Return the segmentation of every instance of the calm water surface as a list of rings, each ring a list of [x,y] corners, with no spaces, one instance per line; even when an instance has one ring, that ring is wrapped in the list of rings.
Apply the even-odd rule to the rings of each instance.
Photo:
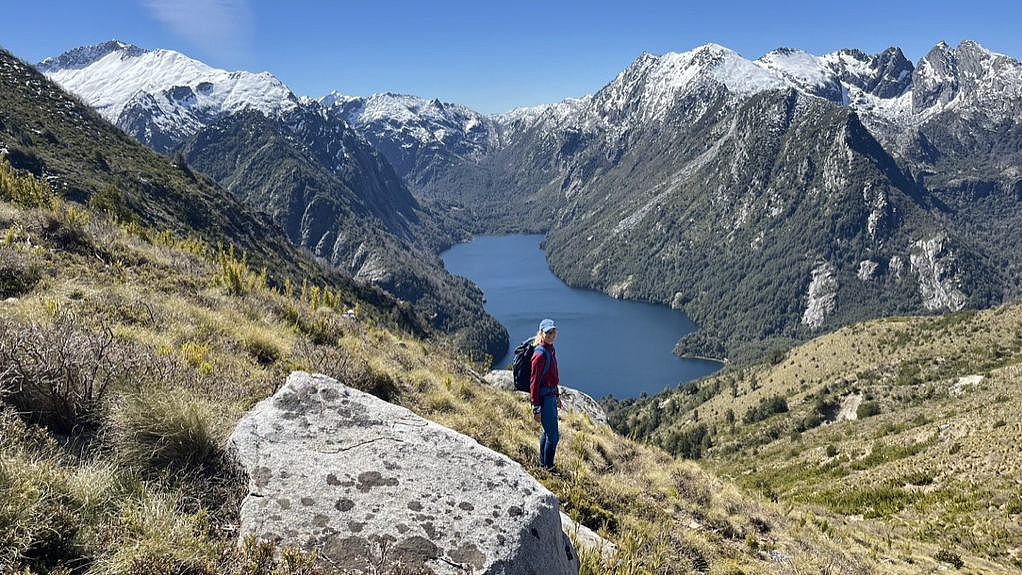
[[[442,254],[445,266],[451,273],[469,278],[482,289],[487,299],[485,308],[510,332],[511,348],[505,357],[494,361],[494,368],[510,366],[514,347],[523,340],[534,335],[542,318],[551,317],[558,326],[557,352],[561,383],[584,391],[597,398],[612,394],[617,398],[636,397],[643,391],[652,394],[713,373],[721,366],[716,362],[676,358],[671,352],[677,340],[696,329],[692,322],[681,312],[665,306],[618,300],[596,291],[570,288],[551,272],[540,249],[541,235],[515,235],[511,236],[482,236],[469,243],[457,245]]]

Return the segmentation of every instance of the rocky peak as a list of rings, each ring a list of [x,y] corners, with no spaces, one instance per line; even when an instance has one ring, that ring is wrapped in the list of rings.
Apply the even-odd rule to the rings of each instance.
[[[77,95],[109,121],[128,131],[146,145],[165,151],[164,141],[153,143],[147,134],[159,134],[161,138],[174,137],[169,146],[181,144],[181,138],[195,133],[197,129],[222,116],[248,109],[255,109],[267,115],[278,116],[299,105],[297,97],[275,77],[268,73],[233,72],[217,69],[172,50],[144,50],[115,40],[101,45],[78,48],[53,59],[43,60],[38,69],[67,90]],[[140,93],[148,94],[151,98],[139,97]]]
[[[959,80],[962,90],[970,92],[976,88],[979,82],[990,71],[989,62],[994,58],[993,54],[974,41],[963,41],[955,51],[958,68]]]
[[[122,52],[127,56],[138,56],[148,51],[138,47],[116,40],[111,40],[103,43],[75,48],[55,57],[47,58],[35,66],[38,70],[46,74],[61,70],[80,69],[85,68],[98,61],[113,52]]]
[[[959,88],[957,59],[954,51],[945,42],[940,42],[920,61],[913,75],[913,112],[918,113],[935,105],[943,105],[948,103],[957,95]]]
[[[882,98],[893,98],[901,95],[912,87],[912,74],[914,70],[914,66],[904,55],[900,48],[891,47],[873,58],[874,66],[877,71],[874,81],[865,87],[865,91]]]

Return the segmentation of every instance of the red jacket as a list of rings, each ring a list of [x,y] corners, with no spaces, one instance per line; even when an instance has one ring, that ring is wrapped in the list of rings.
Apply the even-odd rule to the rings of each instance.
[[[556,355],[553,345],[543,343],[535,349],[531,362],[531,375],[530,390],[531,402],[533,406],[541,406],[543,397],[551,395],[559,396],[559,380]],[[551,363],[542,382],[540,380],[545,369],[548,355]],[[545,348],[549,353],[544,353],[540,347]],[[541,388],[547,390],[541,393]]]

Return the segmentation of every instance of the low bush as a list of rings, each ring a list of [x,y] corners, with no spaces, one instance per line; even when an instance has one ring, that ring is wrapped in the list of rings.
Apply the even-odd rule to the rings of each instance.
[[[946,563],[957,569],[959,569],[964,566],[964,562],[958,554],[953,551],[946,549],[940,549],[935,555],[935,559],[940,562]]]
[[[42,237],[46,239],[48,243],[58,249],[74,253],[87,253],[94,248],[88,225],[91,219],[88,212],[83,209],[72,206],[62,207],[58,205],[57,209],[44,211],[39,213],[35,226]]]
[[[299,342],[295,347],[294,354],[298,363],[305,369],[326,375],[348,386],[373,395],[388,402],[398,403],[401,393],[401,386],[389,373],[372,365],[364,358],[352,355],[335,347],[308,344]]]
[[[880,414],[880,405],[875,401],[868,401],[860,404],[856,410],[857,419],[863,419],[875,416]]]
[[[30,173],[20,172],[12,166],[9,160],[15,157],[14,150],[7,158],[0,158],[0,199],[7,201],[22,207],[47,207],[51,205],[54,196],[46,181],[37,179]],[[32,161],[22,162],[26,168],[35,167]],[[41,173],[41,165],[37,168]]]
[[[283,357],[284,353],[277,341],[269,334],[259,331],[253,331],[245,334],[242,343],[245,349],[259,364],[266,365],[276,363]]]
[[[773,415],[786,412],[790,409],[785,399],[780,396],[773,396],[762,399],[756,408],[750,408],[743,417],[743,422],[747,424],[765,420]]]
[[[40,280],[41,274],[38,266],[31,257],[14,249],[0,246],[0,299],[5,299],[13,297],[19,297],[31,291]]]
[[[51,327],[36,323],[26,326],[0,319],[0,400],[14,407],[27,420],[44,426],[53,432],[65,436],[87,436],[99,426],[105,406],[104,398],[110,386],[131,376],[131,354],[126,348],[116,342],[110,329],[92,332],[77,328],[73,315],[61,313]]]

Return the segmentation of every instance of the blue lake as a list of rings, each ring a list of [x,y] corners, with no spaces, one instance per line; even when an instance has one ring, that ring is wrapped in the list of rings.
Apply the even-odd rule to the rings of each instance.
[[[486,309],[510,332],[511,348],[506,356],[493,361],[494,369],[510,366],[514,347],[523,340],[536,334],[540,320],[546,317],[554,319],[558,327],[557,352],[561,383],[600,398],[610,394],[619,398],[636,397],[643,392],[653,394],[708,375],[719,369],[721,364],[710,361],[679,358],[672,353],[673,346],[683,336],[697,328],[682,312],[661,305],[618,300],[596,291],[570,288],[550,271],[540,244],[544,237],[540,235],[480,236],[469,243],[456,245],[441,255],[446,267],[451,273],[468,278],[482,289],[486,298]]]

